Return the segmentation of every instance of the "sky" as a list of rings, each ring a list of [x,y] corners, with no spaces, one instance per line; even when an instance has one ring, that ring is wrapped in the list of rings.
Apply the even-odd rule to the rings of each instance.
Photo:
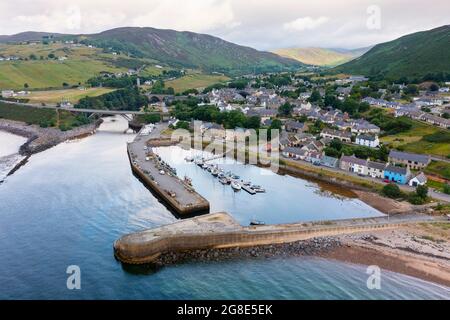
[[[395,39],[403,35],[444,25],[450,24],[450,0],[444,0],[353,0],[196,0],[74,0],[70,1],[50,0],[0,0],[0,34],[13,34],[25,31],[41,31],[78,34],[85,33],[94,33],[114,28],[127,26],[150,27],[207,33],[238,44],[249,46],[262,50],[297,47],[360,48]]]

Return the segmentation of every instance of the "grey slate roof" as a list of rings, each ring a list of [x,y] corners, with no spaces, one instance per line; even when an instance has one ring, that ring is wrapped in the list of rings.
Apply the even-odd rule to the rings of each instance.
[[[423,164],[428,164],[430,161],[430,157],[429,155],[425,155],[415,154],[397,151],[392,149],[389,155],[389,158],[403,160],[415,162]]]
[[[397,167],[392,165],[388,165],[385,170],[385,172],[388,171],[394,173],[400,174],[403,175],[407,175],[408,171],[406,167]]]

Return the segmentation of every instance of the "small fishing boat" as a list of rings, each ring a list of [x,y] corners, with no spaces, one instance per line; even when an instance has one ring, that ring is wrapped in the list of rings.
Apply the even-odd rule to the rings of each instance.
[[[186,156],[188,157],[185,157],[185,161],[189,162],[193,162],[194,160],[194,158],[190,156]]]
[[[219,180],[220,179],[222,179],[226,178],[224,173],[222,172],[221,171],[218,175]]]
[[[247,181],[248,182],[244,182],[242,179],[241,183],[242,185],[247,186],[251,186],[251,182]]]
[[[256,220],[252,220],[250,223],[251,226],[264,226],[265,224],[265,222]]]
[[[219,175],[219,170],[217,168],[213,168],[211,171],[211,174],[216,177]]]
[[[260,186],[252,186],[251,188],[257,193],[265,193],[266,191],[265,189]]]
[[[202,168],[206,170],[207,168],[208,170],[209,165],[205,163],[202,165]]]
[[[231,183],[231,187],[236,191],[240,191],[242,188],[242,186],[236,181],[232,181]]]
[[[222,177],[223,178],[219,178],[219,182],[223,184],[223,185],[227,185],[228,184],[228,180],[226,178]]]
[[[232,179],[239,180],[240,178],[241,177],[233,174],[231,176]]]

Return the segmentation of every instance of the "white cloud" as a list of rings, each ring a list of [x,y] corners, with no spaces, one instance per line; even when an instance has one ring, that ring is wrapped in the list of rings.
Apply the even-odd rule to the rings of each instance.
[[[233,28],[239,26],[241,22],[235,21],[233,9],[229,0],[223,1],[212,0],[192,1],[168,0],[154,2],[153,0],[154,5],[149,5],[147,10],[142,10],[145,12],[132,19],[132,25],[141,27],[148,26],[159,28],[167,28],[185,31],[204,32],[219,28]]]
[[[305,17],[299,18],[295,20],[284,24],[283,26],[285,30],[294,31],[300,31],[311,30],[315,29],[328,22],[330,18],[323,16],[315,19],[311,17],[307,16],[309,17]]]

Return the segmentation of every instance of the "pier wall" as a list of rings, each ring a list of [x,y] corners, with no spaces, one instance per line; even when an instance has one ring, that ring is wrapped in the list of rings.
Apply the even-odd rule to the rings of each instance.
[[[146,239],[145,233],[138,233],[126,236],[116,241],[114,245],[115,253],[116,257],[124,263],[135,264],[139,264],[150,263],[156,259],[162,254],[169,252],[177,252],[208,249],[218,249],[240,247],[249,247],[263,245],[279,244],[288,243],[320,237],[332,236],[385,229],[394,229],[402,224],[397,224],[381,223],[379,224],[351,226],[316,227],[312,228],[285,226],[273,226],[268,229],[264,227],[245,228],[243,227],[239,230],[228,232],[189,233],[183,232],[172,234],[161,234],[147,240]]]
[[[128,156],[132,170],[141,180],[144,184],[160,197],[174,212],[181,216],[187,216],[192,215],[198,213],[205,213],[209,212],[210,208],[209,202],[205,198],[205,200],[195,205],[186,206],[179,203],[176,199],[171,196],[165,191],[160,188],[157,183],[151,179],[137,166],[133,162],[129,149],[127,149]],[[176,176],[174,179],[178,179]]]

